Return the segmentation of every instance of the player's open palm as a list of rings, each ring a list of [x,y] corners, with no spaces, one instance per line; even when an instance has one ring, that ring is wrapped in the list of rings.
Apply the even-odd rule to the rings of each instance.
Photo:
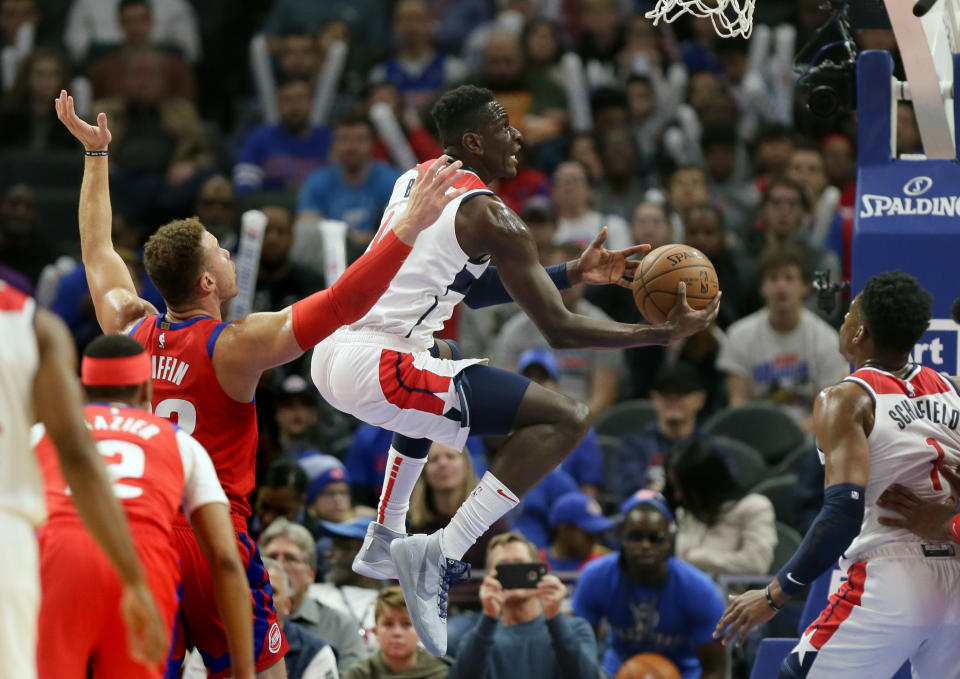
[[[705,329],[716,320],[722,293],[718,292],[708,306],[701,310],[696,310],[689,306],[686,297],[686,287],[684,282],[678,284],[677,300],[667,317],[667,324],[672,326],[671,331],[672,339],[681,339],[697,333]]]
[[[605,226],[594,240],[583,252],[578,260],[582,282],[597,285],[614,284],[630,288],[640,262],[636,260],[628,259],[633,255],[649,251],[651,246],[646,244],[633,246],[622,250],[610,251],[603,247],[609,229]]]
[[[76,113],[73,97],[68,95],[66,90],[61,90],[59,97],[55,101],[55,106],[58,119],[64,124],[74,137],[80,141],[86,150],[106,150],[112,138],[111,134],[107,126],[107,119],[106,114],[101,112],[97,117],[97,126],[91,125],[82,120]]]
[[[147,665],[154,666],[164,662],[169,651],[169,642],[162,619],[158,611],[152,594],[146,585],[125,587],[121,603],[121,607],[127,631],[129,649],[133,658]]]
[[[437,221],[445,207],[452,201],[465,193],[467,188],[450,190],[461,175],[460,169],[463,163],[458,160],[446,165],[448,159],[447,155],[441,155],[425,170],[422,164],[417,167],[417,176],[411,187],[404,219],[399,220],[395,229],[396,236],[405,243],[412,244],[417,234]]]
[[[776,613],[770,606],[763,590],[750,590],[738,596],[730,595],[730,603],[718,622],[713,635],[715,639],[719,639],[725,646],[736,640],[736,646],[742,646],[748,633],[751,629],[772,619]]]

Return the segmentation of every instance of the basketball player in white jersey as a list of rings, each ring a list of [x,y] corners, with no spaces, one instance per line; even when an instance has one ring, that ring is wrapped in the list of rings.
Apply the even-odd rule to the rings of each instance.
[[[113,564],[124,584],[123,610],[133,655],[153,665],[161,662],[169,651],[161,619],[137,557],[122,509],[115,498],[102,461],[85,424],[79,383],[74,375],[76,359],[73,343],[64,325],[50,313],[37,309],[35,301],[0,280],[0,401],[0,531],[4,552],[0,565],[0,678],[31,679],[36,676],[36,635],[40,595],[36,531],[45,518],[44,486],[38,465],[30,444],[30,428],[36,417],[44,424],[58,451],[61,470],[72,491],[74,504],[87,526]]]
[[[952,488],[940,475],[940,466],[954,467],[960,459],[960,396],[951,378],[910,362],[910,352],[927,328],[931,314],[931,297],[912,277],[895,271],[870,278],[851,305],[840,332],[840,350],[856,369],[849,377],[821,392],[814,407],[814,431],[826,466],[824,506],[796,553],[766,588],[733,597],[714,634],[726,643],[772,617],[784,603],[839,559],[849,577],[815,622],[810,625],[781,667],[780,678],[891,677],[909,658],[914,677],[960,677],[960,603],[960,549],[952,542],[930,541],[906,530],[879,498],[894,483],[918,499],[947,503]]]
[[[705,329],[716,317],[720,296],[701,312],[688,307],[683,290],[666,323],[654,326],[602,321],[568,312],[557,289],[579,283],[629,283],[636,264],[626,258],[646,247],[610,252],[602,248],[604,233],[576,261],[545,270],[539,264],[534,239],[522,221],[486,185],[493,180],[515,176],[522,138],[489,90],[466,85],[446,93],[433,108],[445,154],[463,162],[461,179],[453,186],[466,192],[448,204],[435,224],[423,233],[385,293],[360,321],[340,330],[315,348],[311,374],[322,396],[334,406],[369,423],[395,432],[377,515],[353,569],[372,578],[399,578],[416,630],[427,649],[440,656],[445,652],[447,591],[452,580],[464,578],[469,570],[460,558],[487,528],[510,509],[573,450],[590,425],[587,407],[511,372],[488,367],[482,359],[462,360],[455,343],[435,342],[433,336],[451,316],[457,302],[479,306],[516,300],[553,347],[618,348],[667,343]],[[447,527],[429,536],[405,536],[405,518],[411,492],[424,464],[430,440],[462,450],[468,435],[503,435],[512,433],[486,474]],[[403,210],[417,170],[410,170],[398,179],[374,243]]]

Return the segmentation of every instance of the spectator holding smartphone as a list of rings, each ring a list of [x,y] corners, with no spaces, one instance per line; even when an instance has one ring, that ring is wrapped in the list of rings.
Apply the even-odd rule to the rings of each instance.
[[[448,675],[449,679],[489,679],[512,676],[534,679],[598,679],[603,676],[597,661],[597,648],[589,624],[580,618],[558,614],[567,590],[559,579],[551,575],[544,575],[534,587],[522,589],[506,588],[498,578],[496,570],[499,564],[538,562],[538,551],[535,545],[516,532],[508,532],[496,536],[488,543],[486,564],[489,574],[484,578],[479,594],[483,612],[476,626],[465,635],[460,645],[457,660]]]

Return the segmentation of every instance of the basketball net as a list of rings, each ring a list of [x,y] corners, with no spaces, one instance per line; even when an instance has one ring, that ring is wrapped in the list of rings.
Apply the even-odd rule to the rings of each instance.
[[[753,16],[756,0],[657,0],[657,6],[645,14],[646,18],[652,19],[655,26],[661,19],[669,23],[686,13],[703,18],[710,18],[718,35],[724,38],[737,37],[750,38],[753,26]]]

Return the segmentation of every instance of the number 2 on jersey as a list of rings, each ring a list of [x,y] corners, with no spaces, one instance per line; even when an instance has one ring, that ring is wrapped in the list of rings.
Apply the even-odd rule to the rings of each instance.
[[[936,450],[937,458],[930,463],[933,467],[930,475],[934,490],[938,491],[942,490],[942,485],[937,467],[938,462],[944,459],[945,454],[939,443],[933,438],[928,438],[924,441]]]
[[[181,399],[165,399],[158,403],[154,409],[155,415],[169,419],[175,423],[181,431],[189,435],[193,434],[196,428],[197,416],[196,408],[191,402]]]
[[[145,470],[145,453],[141,447],[131,442],[119,440],[101,440],[96,443],[97,450],[104,459],[106,470],[116,497],[121,500],[137,498],[143,494],[143,488],[118,482],[123,479],[139,479],[143,477]],[[72,494],[69,485],[65,490],[67,495]]]

